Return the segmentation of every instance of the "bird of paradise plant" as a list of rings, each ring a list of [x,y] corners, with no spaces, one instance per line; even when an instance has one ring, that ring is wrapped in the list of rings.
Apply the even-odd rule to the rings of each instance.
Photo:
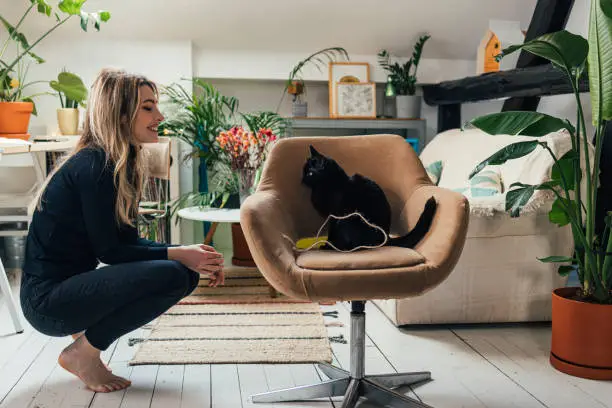
[[[550,180],[538,185],[514,183],[506,197],[506,208],[514,217],[518,216],[536,190],[551,190],[556,197],[549,215],[550,221],[560,226],[571,225],[574,242],[574,253],[573,257],[551,256],[539,260],[543,262],[560,263],[559,273],[565,275],[576,271],[581,285],[578,296],[580,300],[602,304],[612,304],[612,241],[610,237],[612,218],[610,212],[605,218],[605,227],[602,233],[596,234],[596,208],[600,165],[606,122],[612,119],[612,26],[612,0],[592,0],[588,40],[564,30],[545,35],[520,45],[513,45],[502,51],[500,58],[520,50],[526,51],[549,60],[556,67],[565,73],[575,96],[577,107],[576,125],[572,125],[568,120],[536,112],[505,112],[476,118],[469,124],[490,134],[525,135],[539,137],[565,128],[571,135],[572,149],[561,157],[557,157],[547,145],[537,139],[510,144],[483,161],[472,172],[471,177],[488,164],[496,165],[525,156],[538,148],[546,149],[555,161]],[[579,81],[588,72],[593,125],[595,129],[594,149],[589,144],[591,139],[587,132],[584,109],[579,96]],[[582,169],[586,171],[586,195],[581,191]]]

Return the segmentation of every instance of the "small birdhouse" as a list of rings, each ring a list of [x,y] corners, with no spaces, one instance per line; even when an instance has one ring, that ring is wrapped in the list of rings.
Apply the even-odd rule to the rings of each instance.
[[[505,57],[499,62],[495,58],[504,49],[511,45],[520,44],[524,42],[524,33],[520,27],[520,23],[515,21],[490,20],[488,28],[480,43],[478,50],[477,65],[477,74],[517,68],[516,64],[519,54],[518,52]]]

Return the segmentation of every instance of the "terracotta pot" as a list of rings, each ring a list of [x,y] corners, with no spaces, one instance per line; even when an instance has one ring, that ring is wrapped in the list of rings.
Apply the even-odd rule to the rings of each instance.
[[[304,89],[304,85],[302,82],[294,81],[293,81],[291,85],[288,85],[287,90],[288,93],[294,95],[299,95],[303,93]]]
[[[31,115],[34,105],[30,102],[0,102],[0,134],[5,134],[22,135],[27,133]]]
[[[256,266],[249,249],[240,225],[239,223],[232,223],[231,228],[232,232],[233,250],[232,264],[237,266],[254,267]]]
[[[576,292],[578,288],[559,288],[554,291],[552,297],[552,339],[550,361],[555,368],[567,374],[579,377],[601,380],[612,380],[612,305],[605,305],[583,302],[570,299]]]

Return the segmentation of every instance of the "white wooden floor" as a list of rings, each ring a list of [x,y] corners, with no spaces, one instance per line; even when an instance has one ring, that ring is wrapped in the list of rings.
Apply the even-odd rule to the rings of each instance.
[[[434,381],[404,391],[437,408],[482,407],[538,407],[573,408],[612,407],[612,382],[601,382],[579,379],[556,372],[548,363],[550,328],[545,326],[434,328],[403,330],[396,329],[375,306],[367,305],[366,371],[370,373],[431,370]],[[285,404],[253,404],[248,397],[254,393],[320,381],[321,376],[313,365],[233,365],[127,366],[135,348],[127,346],[127,338],[141,333],[132,333],[121,338],[103,354],[115,373],[131,378],[132,386],[126,391],[107,394],[95,394],[83,388],[78,380],[58,366],[56,360],[59,352],[70,343],[70,338],[51,338],[37,333],[24,321],[26,329],[23,334],[15,335],[7,308],[3,305],[0,311],[0,407],[5,408],[149,408],[233,408],[250,407],[273,408],[302,407],[340,407],[339,399]],[[348,338],[348,303],[325,308],[339,310],[339,319],[346,327],[330,327],[330,335],[344,334]],[[349,344],[333,343],[335,363],[343,367],[349,366]]]

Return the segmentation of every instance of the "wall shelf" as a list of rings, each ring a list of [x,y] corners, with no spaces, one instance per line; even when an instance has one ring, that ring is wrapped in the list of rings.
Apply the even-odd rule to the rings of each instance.
[[[382,133],[386,133],[397,134],[405,138],[419,139],[418,151],[422,150],[425,141],[426,131],[426,121],[422,119],[373,118],[355,119],[348,119],[324,117],[292,117],[288,118],[290,126],[287,130],[288,136],[292,137],[309,136],[339,136],[362,135]]]

